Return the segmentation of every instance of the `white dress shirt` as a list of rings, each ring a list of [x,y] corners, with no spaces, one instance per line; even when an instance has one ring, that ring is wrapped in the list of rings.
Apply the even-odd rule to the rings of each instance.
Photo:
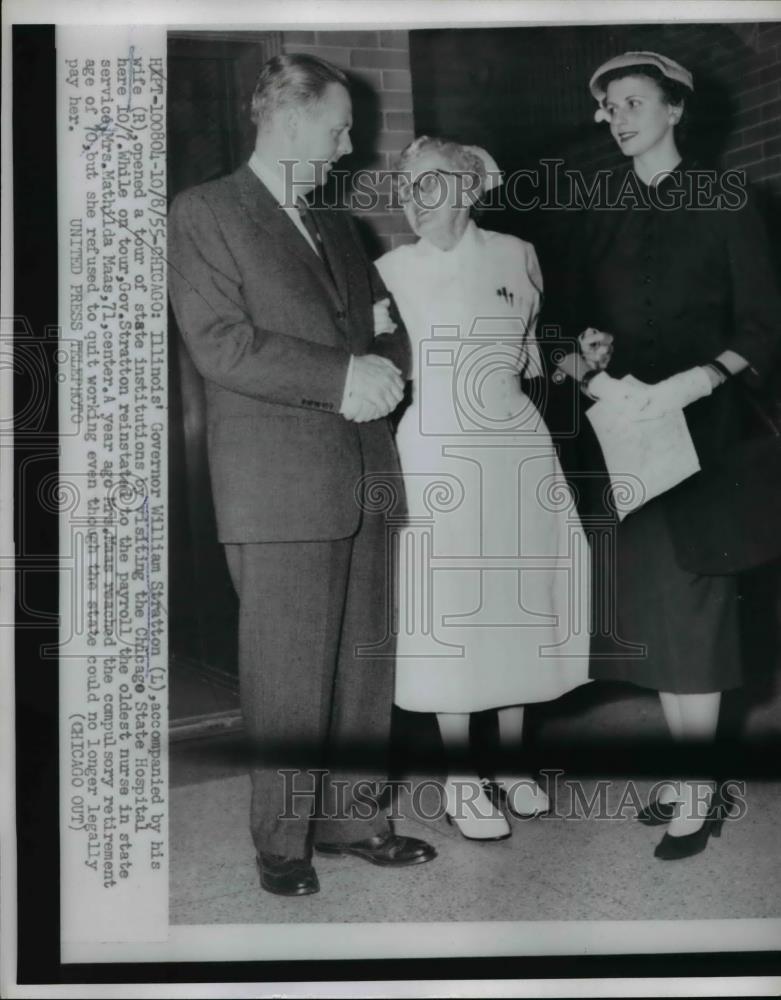
[[[269,191],[291,220],[313,250],[319,255],[319,251],[305,227],[297,208],[287,206],[287,193],[284,177],[280,170],[276,170],[263,162],[258,155],[257,151],[253,151],[249,161],[248,166]]]

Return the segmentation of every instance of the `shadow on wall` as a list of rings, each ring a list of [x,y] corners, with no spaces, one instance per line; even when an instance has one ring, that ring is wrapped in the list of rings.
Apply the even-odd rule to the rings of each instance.
[[[727,84],[706,71],[697,74],[697,89],[694,95],[687,99],[687,117],[691,118],[692,123],[681,140],[682,146],[686,153],[690,152],[699,160],[707,164],[718,163],[728,147],[730,138],[735,133],[737,108],[735,98]]]
[[[352,172],[374,166],[376,159],[376,151],[382,124],[382,113],[378,93],[363,80],[348,73],[353,107],[353,117],[354,121],[351,135],[354,151],[348,159],[347,165]]]

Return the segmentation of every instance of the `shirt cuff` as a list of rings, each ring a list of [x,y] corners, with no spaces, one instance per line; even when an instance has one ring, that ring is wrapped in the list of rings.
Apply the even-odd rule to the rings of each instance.
[[[340,413],[343,413],[348,399],[352,391],[352,379],[355,356],[351,354],[349,359],[346,378],[340,409]]]

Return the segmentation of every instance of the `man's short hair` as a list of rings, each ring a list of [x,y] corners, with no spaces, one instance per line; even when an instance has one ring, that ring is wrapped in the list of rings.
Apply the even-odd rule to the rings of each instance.
[[[280,108],[292,106],[310,108],[319,102],[330,84],[337,83],[349,89],[349,80],[342,70],[328,62],[313,55],[294,53],[274,56],[265,63],[260,72],[253,93],[251,103],[251,119],[256,125],[265,126]]]

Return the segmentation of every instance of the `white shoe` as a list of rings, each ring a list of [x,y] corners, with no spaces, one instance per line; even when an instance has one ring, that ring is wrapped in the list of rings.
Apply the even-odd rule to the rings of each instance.
[[[499,789],[500,796],[510,813],[520,818],[530,818],[550,812],[550,800],[548,796],[533,778],[528,777],[503,778],[497,779],[496,785]]]
[[[483,783],[476,777],[459,777],[448,777],[444,787],[446,815],[449,824],[455,824],[461,834],[466,838],[472,840],[499,840],[511,836],[511,829],[502,811],[493,804],[487,794]]]

